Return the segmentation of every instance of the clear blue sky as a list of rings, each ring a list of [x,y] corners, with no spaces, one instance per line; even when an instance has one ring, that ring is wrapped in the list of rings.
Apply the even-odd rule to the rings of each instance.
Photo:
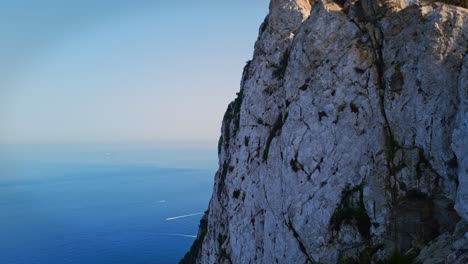
[[[243,65],[251,58],[259,27],[268,10],[268,0],[213,1],[144,0],[0,0],[0,31],[2,35],[0,45],[0,143],[150,143],[164,145],[215,145],[220,133],[221,120],[228,103],[233,99],[238,91]]]

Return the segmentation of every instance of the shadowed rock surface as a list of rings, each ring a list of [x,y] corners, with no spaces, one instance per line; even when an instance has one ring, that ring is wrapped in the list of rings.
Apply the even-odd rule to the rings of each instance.
[[[237,99],[230,104],[224,117],[219,144],[219,169],[215,176],[213,195],[208,210],[202,220],[198,237],[182,263],[410,263],[415,260],[424,263],[467,263],[468,241],[468,132],[468,57],[468,11],[463,0],[447,4],[397,1],[343,1],[271,0],[269,14],[261,26],[253,57],[245,67]]]

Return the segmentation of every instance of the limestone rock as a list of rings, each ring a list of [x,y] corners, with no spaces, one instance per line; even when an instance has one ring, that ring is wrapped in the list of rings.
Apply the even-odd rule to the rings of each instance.
[[[435,247],[448,248],[443,255],[462,262],[466,253],[463,237],[453,235],[459,222],[468,221],[468,113],[468,61],[466,54],[468,47],[468,9],[442,4],[407,4],[402,2],[344,1],[271,0],[269,14],[260,28],[253,59],[245,66],[237,99],[229,105],[224,117],[219,144],[219,164],[209,208],[202,222],[198,238],[182,263],[333,263],[351,261],[369,263],[391,258],[394,253],[416,255],[421,250],[422,258]]]

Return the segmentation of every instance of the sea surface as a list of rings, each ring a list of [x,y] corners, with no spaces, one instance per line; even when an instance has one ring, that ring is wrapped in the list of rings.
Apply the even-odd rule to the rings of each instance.
[[[195,237],[201,215],[207,208],[213,185],[213,177],[217,164],[216,150],[198,149],[163,149],[146,146],[114,145],[0,145],[0,263],[11,264],[69,264],[81,263],[85,264],[154,263],[177,263],[189,249]]]

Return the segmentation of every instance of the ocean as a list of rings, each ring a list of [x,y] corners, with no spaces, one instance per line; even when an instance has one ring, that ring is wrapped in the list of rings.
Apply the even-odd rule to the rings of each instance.
[[[97,263],[101,264],[152,263],[177,263],[189,249],[196,236],[201,213],[207,209],[213,185],[213,176],[217,166],[217,150],[199,149],[162,149],[144,146],[116,145],[2,145],[0,149],[0,263],[11,264],[54,264]]]

